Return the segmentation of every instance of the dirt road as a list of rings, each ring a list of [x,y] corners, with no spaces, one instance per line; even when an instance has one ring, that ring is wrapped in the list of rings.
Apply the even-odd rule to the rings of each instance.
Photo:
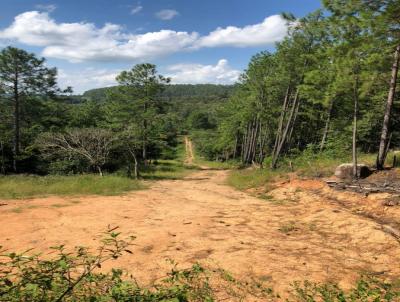
[[[185,145],[186,159],[186,163],[188,164],[192,164],[194,159],[194,155],[192,142],[186,135],[184,138]]]
[[[289,182],[269,194],[275,197],[270,200],[262,200],[224,185],[228,172],[216,170],[201,170],[182,180],[159,181],[152,184],[150,189],[113,197],[47,198],[18,201],[6,201],[7,205],[0,206],[0,245],[10,249],[21,251],[32,247],[40,251],[57,244],[96,246],[98,236],[108,225],[119,226],[124,234],[137,236],[132,255],[128,255],[109,265],[123,267],[131,272],[142,282],[148,282],[165,274],[170,267],[166,259],[173,259],[183,267],[199,261],[221,266],[237,276],[254,276],[268,281],[279,291],[285,291],[293,280],[337,281],[346,288],[363,272],[372,272],[388,278],[400,277],[400,245],[393,237],[383,232],[374,221],[354,214],[314,194],[323,184],[317,181]]]
[[[293,280],[338,281],[345,286],[351,284],[361,272],[374,272],[384,276],[393,277],[399,276],[400,245],[394,238],[380,230],[377,224],[318,198],[312,191],[319,182],[304,183],[301,191],[298,184],[289,183],[272,192],[275,200],[261,200],[233,189],[224,184],[228,171],[202,170],[183,180],[155,182],[150,189],[114,197],[51,198],[17,201],[7,201],[7,205],[0,207],[0,245],[19,251],[32,247],[42,251],[55,244],[96,246],[98,235],[109,225],[118,225],[123,233],[138,236],[133,248],[134,254],[127,256],[110,265],[124,267],[145,283],[164,274],[170,267],[166,259],[175,259],[182,267],[198,261],[207,261],[231,271],[238,276],[255,276],[270,281],[280,291],[285,290]]]

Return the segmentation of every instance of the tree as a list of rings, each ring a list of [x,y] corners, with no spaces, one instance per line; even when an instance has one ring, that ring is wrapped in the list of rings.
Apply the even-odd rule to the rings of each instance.
[[[86,128],[82,129],[75,129],[69,130],[64,133],[43,133],[38,140],[38,143],[44,154],[52,156],[54,155],[84,158],[92,166],[97,169],[98,173],[103,176],[102,168],[107,162],[111,150],[115,141],[115,137],[112,132],[104,129],[96,128]]]
[[[383,169],[390,142],[390,131],[392,114],[392,110],[396,92],[396,87],[398,75],[400,59],[400,2],[397,0],[385,0],[377,2],[364,0],[366,5],[363,6],[364,10],[368,10],[371,22],[372,23],[375,35],[381,36],[388,46],[389,51],[393,52],[393,58],[390,77],[389,90],[385,107],[383,122],[376,165],[379,170]]]
[[[397,78],[399,66],[400,58],[400,45],[398,45],[395,52],[390,83],[390,87],[386,104],[383,123],[381,134],[380,142],[376,165],[378,170],[383,170],[389,144],[389,131],[391,116],[392,109],[395,97],[396,88],[397,82]]]
[[[354,53],[353,61],[358,60],[361,64],[365,64],[359,74],[368,70],[370,79],[375,70],[380,70],[380,74],[387,74],[387,72],[380,69],[386,65],[386,61],[391,61],[391,67],[389,90],[384,108],[383,117],[383,123],[379,141],[378,153],[376,163],[377,169],[383,169],[384,164],[390,142],[391,132],[391,121],[397,81],[400,52],[400,2],[397,0],[383,0],[379,1],[367,0],[324,0],[324,5],[332,14],[332,26],[336,34],[340,36],[340,44],[348,49],[347,53]],[[373,89],[373,83],[368,83],[365,77],[363,84],[358,75],[356,80],[360,81],[359,86],[361,93]],[[356,175],[356,168],[354,163],[354,172]],[[388,54],[393,57],[390,60]]]
[[[21,140],[21,109],[27,98],[37,95],[45,95],[55,93],[58,89],[56,85],[56,76],[57,72],[55,68],[51,68],[45,67],[45,58],[38,58],[34,55],[23,50],[12,47],[7,47],[0,52],[0,85],[2,88],[4,97],[11,100],[13,108],[13,143],[12,151],[13,155],[12,164],[14,172],[18,172],[18,158],[20,154]]]
[[[148,147],[151,136],[153,130],[153,126],[160,111],[160,102],[157,101],[157,97],[163,89],[164,85],[170,82],[170,79],[158,74],[155,65],[147,63],[135,65],[131,70],[121,72],[116,79],[121,86],[120,91],[127,100],[134,111],[135,116],[130,120],[141,124],[142,129],[141,130],[142,158],[145,164],[147,163],[148,155]]]
[[[303,84],[306,73],[313,67],[311,58],[320,47],[321,41],[323,41],[324,35],[321,24],[324,25],[323,13],[319,10],[299,20],[290,27],[289,35],[283,42],[278,45],[278,52],[279,64],[282,64],[282,71],[286,76],[286,85],[284,97],[282,97],[283,101],[278,128],[276,132],[275,144],[272,153],[271,169],[276,169],[278,160],[286,144],[286,150],[290,149],[292,137],[301,107],[304,107],[304,100],[301,95],[301,85]]]

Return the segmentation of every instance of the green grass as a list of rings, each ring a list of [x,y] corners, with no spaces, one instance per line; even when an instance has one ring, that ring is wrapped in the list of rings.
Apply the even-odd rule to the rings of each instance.
[[[343,163],[351,163],[352,159],[350,155],[342,156],[328,156],[322,152],[321,154],[311,155],[305,155],[294,158],[292,161],[293,168],[297,175],[301,176],[310,177],[328,177],[334,174],[334,172],[337,166]],[[362,163],[371,166],[375,165],[376,154],[358,154],[358,163]],[[280,170],[284,172],[290,172],[289,163],[289,159],[285,159],[281,164]]]
[[[118,195],[128,191],[141,189],[145,187],[140,182],[124,177],[109,175],[102,177],[95,175],[56,176],[33,176],[19,175],[17,176],[6,176],[0,177],[0,199],[18,199],[56,195]]]
[[[341,156],[331,156],[323,153],[319,154],[308,152],[296,157],[282,159],[279,163],[279,167],[275,170],[269,169],[270,163],[268,158],[264,164],[264,169],[243,169],[233,170],[230,174],[227,181],[228,184],[240,190],[245,190],[253,188],[265,187],[267,191],[273,188],[273,182],[288,179],[288,173],[293,172],[300,177],[313,178],[329,177],[333,174],[337,166],[343,163],[351,163],[351,155]],[[360,154],[358,158],[358,162],[373,166],[376,158],[376,154]],[[393,154],[388,155],[387,163],[392,163]]]
[[[211,169],[218,170],[223,170],[234,169],[238,167],[239,165],[239,163],[235,161],[219,162],[221,161],[210,161],[198,156],[196,156],[193,162],[195,165],[200,166],[205,166]]]
[[[150,180],[175,180],[182,179],[190,174],[195,170],[199,170],[200,168],[196,161],[192,164],[188,164],[185,162],[186,158],[186,153],[185,146],[183,141],[183,137],[180,137],[180,142],[176,149],[176,154],[174,159],[165,160],[158,160],[154,162],[150,165],[146,167],[141,167],[140,175],[143,179]]]
[[[271,183],[279,178],[285,178],[285,175],[280,171],[273,171],[269,169],[241,169],[237,170],[233,170],[230,174],[226,182],[231,186],[235,187],[236,189],[243,190],[265,186],[271,185]]]
[[[0,176],[0,199],[18,199],[49,196],[51,195],[62,196],[101,195],[118,195],[129,191],[141,189],[145,187],[140,181],[127,178],[119,174],[101,176],[95,175],[54,176],[29,176],[25,175],[9,176]],[[184,145],[180,144],[177,149],[177,154],[176,159],[170,160],[159,160],[154,162],[146,167],[140,167],[140,177],[145,180],[181,179],[188,175],[198,168],[196,165],[188,165],[184,163],[185,155]],[[56,204],[52,207],[62,207],[67,205]],[[21,211],[17,209],[14,211]]]
[[[296,225],[294,221],[291,221],[280,225],[279,229],[277,229],[281,232],[285,234],[287,234],[297,229]]]
[[[181,179],[193,172],[193,170],[197,170],[199,168],[194,165],[188,165],[179,159],[174,160],[159,160],[146,167],[142,167],[140,172],[140,176],[144,179],[149,180],[169,180],[167,179],[174,180]]]
[[[193,151],[194,160],[193,158],[193,164],[200,167],[202,166],[206,166],[210,169],[218,170],[222,170],[235,169],[239,167],[240,163],[237,161],[231,161],[233,160],[223,162],[219,161],[213,161],[205,159],[205,158],[196,152],[196,149],[193,142],[192,142],[194,150]]]

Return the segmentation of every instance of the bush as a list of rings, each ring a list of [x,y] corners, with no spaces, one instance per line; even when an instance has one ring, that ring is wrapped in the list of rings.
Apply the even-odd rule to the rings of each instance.
[[[246,288],[250,288],[236,280],[226,272],[220,269],[213,272],[207,270],[197,263],[188,269],[176,270],[176,264],[167,276],[152,286],[148,287],[142,287],[131,277],[126,276],[122,270],[114,269],[106,273],[98,272],[104,262],[119,258],[125,253],[133,254],[129,248],[132,244],[133,236],[126,240],[121,240],[116,228],[106,230],[105,237],[96,255],[90,253],[87,248],[77,247],[74,252],[68,252],[64,246],[52,247],[56,254],[52,259],[47,259],[39,255],[27,256],[25,252],[21,254],[0,252],[0,301],[15,302],[27,301],[34,302],[86,301],[95,302],[111,301],[128,302],[174,301],[178,302],[192,301],[207,302],[216,301],[218,293],[222,293],[224,297],[231,297],[233,301],[243,301],[243,295],[247,294]],[[251,289],[259,295],[270,295],[270,290],[263,288],[257,284],[257,289]],[[219,278],[218,287],[211,286],[211,274],[216,274]],[[224,283],[230,285],[224,288]]]
[[[379,302],[388,301],[399,301],[400,295],[400,286],[382,281],[377,279],[366,276],[363,276],[352,289],[346,292],[337,285],[335,284],[317,284],[306,281],[302,283],[296,282],[293,285],[292,299],[288,301],[307,302],[321,301],[326,302],[344,302],[348,301],[351,302],[356,301],[365,302],[374,301]]]
[[[105,262],[115,260],[127,253],[134,254],[130,249],[135,238],[131,237],[122,240],[116,226],[107,230],[97,253],[93,254],[85,247],[76,247],[73,253],[63,246],[52,247],[55,252],[51,258],[40,255],[27,255],[28,251],[19,254],[15,253],[6,253],[0,246],[0,302],[19,302],[23,301],[36,302],[73,302],[77,301],[98,302],[108,302],[112,301],[125,302],[179,302],[196,301],[200,302],[223,301],[281,301],[281,296],[273,293],[272,289],[252,279],[246,282],[239,281],[228,272],[222,269],[207,269],[199,264],[195,264],[188,269],[178,270],[176,264],[171,261],[173,267],[166,277],[161,279],[151,286],[144,287],[139,285],[133,276],[128,276],[123,270],[115,269],[105,273],[99,271]],[[360,279],[352,290],[345,291],[335,284],[316,284],[306,281],[302,283],[296,281],[286,301],[307,302],[322,301],[327,302],[366,301],[397,301],[400,296],[400,286],[366,277]]]

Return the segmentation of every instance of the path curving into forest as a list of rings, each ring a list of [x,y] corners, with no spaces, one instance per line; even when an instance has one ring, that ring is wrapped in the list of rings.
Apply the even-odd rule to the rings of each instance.
[[[110,263],[108,267],[123,267],[132,273],[139,281],[149,282],[164,275],[171,267],[165,259],[174,259],[182,268],[199,261],[222,267],[239,277],[256,277],[268,282],[281,292],[287,290],[294,280],[335,281],[346,287],[353,283],[362,272],[372,272],[388,278],[400,277],[400,245],[394,238],[380,229],[378,224],[369,219],[361,217],[315,194],[323,184],[317,181],[287,183],[270,193],[275,198],[270,200],[259,199],[224,184],[229,171],[203,169],[181,180],[167,180],[154,182],[148,190],[138,191],[121,196],[101,197],[53,197],[9,202],[0,208],[1,225],[0,232],[0,245],[10,249],[22,251],[32,247],[41,252],[51,246],[63,244],[68,246],[83,245],[95,247],[101,233],[108,225],[118,226],[123,234],[137,236],[132,254]]]

